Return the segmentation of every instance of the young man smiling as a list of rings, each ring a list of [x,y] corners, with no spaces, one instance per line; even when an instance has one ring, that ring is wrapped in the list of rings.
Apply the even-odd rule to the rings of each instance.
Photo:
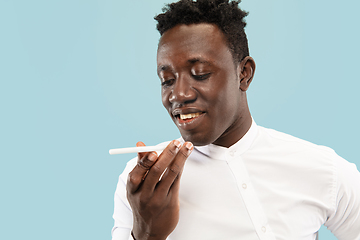
[[[355,166],[336,155],[331,149],[313,144],[279,132],[257,126],[251,116],[247,103],[246,92],[254,76],[256,62],[249,56],[243,20],[247,13],[239,9],[237,1],[183,0],[168,6],[166,12],[157,16],[160,39],[157,56],[158,73],[161,83],[163,104],[181,133],[182,138],[170,142],[164,151],[159,155],[155,152],[139,154],[138,158],[130,161],[120,177],[115,197],[113,240],[128,239],[243,239],[314,240],[321,225],[325,224],[339,239],[349,240],[360,239],[360,175]],[[136,146],[145,145],[140,142]]]

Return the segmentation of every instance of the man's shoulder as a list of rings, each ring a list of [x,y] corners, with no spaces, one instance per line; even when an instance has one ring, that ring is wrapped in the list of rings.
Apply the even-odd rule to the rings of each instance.
[[[326,146],[318,145],[291,135],[271,129],[259,127],[257,137],[247,156],[255,163],[267,164],[291,175],[296,179],[295,176],[301,177],[311,175],[315,177],[307,179],[312,182],[314,178],[318,179],[314,182],[323,182],[325,185],[329,183],[335,184],[339,165],[349,165],[346,161],[336,154],[334,150]]]
[[[321,145],[316,144],[306,140],[293,136],[289,134],[272,129],[259,126],[259,133],[260,141],[265,144],[268,144],[276,148],[277,147],[281,148],[285,151],[302,151],[323,154],[336,155],[335,151],[329,147]]]

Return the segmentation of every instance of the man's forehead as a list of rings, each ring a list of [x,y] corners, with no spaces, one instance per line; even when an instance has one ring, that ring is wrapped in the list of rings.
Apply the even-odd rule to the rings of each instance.
[[[165,32],[161,37],[159,43],[158,48],[166,48],[170,44],[175,43],[179,45],[180,44],[183,46],[190,46],[198,44],[201,45],[202,41],[203,41],[209,37],[214,38],[218,38],[222,40],[226,40],[224,36],[220,29],[215,24],[203,23],[199,23],[197,24],[193,24],[187,25],[183,24],[179,24]]]
[[[204,61],[212,62],[209,58],[217,56],[219,51],[223,48],[228,49],[226,42],[222,33],[215,24],[203,24],[178,25],[164,33],[159,42],[157,56],[158,54],[158,60],[168,60],[177,57],[186,55],[186,59],[182,59],[185,61]]]

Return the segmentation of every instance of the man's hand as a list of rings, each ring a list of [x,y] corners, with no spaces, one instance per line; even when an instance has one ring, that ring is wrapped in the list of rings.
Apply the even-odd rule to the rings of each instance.
[[[187,158],[193,149],[192,143],[186,142],[182,147],[180,141],[173,140],[158,157],[156,152],[142,153],[138,153],[138,163],[129,174],[127,182],[127,197],[132,208],[134,221],[133,226],[133,235],[136,240],[150,239],[163,240],[175,229],[179,219],[179,193],[180,179],[184,164]],[[138,142],[136,146],[146,146],[142,142]]]

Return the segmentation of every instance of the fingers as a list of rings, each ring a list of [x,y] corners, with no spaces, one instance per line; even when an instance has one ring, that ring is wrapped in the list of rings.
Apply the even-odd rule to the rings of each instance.
[[[165,192],[168,193],[171,189],[177,190],[179,186],[179,182],[185,163],[186,160],[192,151],[193,149],[193,144],[190,142],[186,142],[181,148],[176,156],[169,166],[167,168],[161,179],[161,180],[157,186],[157,191],[161,192]]]
[[[138,153],[138,160],[137,164],[131,172],[129,173],[128,178],[128,182],[127,184],[130,191],[131,192],[135,192],[140,186],[145,177],[149,170],[157,160],[157,153],[155,152],[148,152],[144,153]],[[136,145],[137,147],[141,146],[145,146],[146,145],[142,142],[138,142]]]
[[[177,178],[180,178],[185,162],[188,157],[193,149],[193,143],[187,142],[181,147],[179,142],[175,140],[172,147],[169,143],[169,145],[159,157],[157,161],[151,169],[148,174],[144,183],[144,189],[148,189],[150,191],[157,191],[163,198],[167,195],[172,185]],[[159,183],[160,176],[161,178]]]
[[[173,140],[175,141],[170,142],[167,147],[166,147],[158,158],[156,162],[151,168],[151,169],[148,173],[144,182],[144,190],[152,192],[155,188],[161,176],[173,160],[179,151],[181,144],[178,140]]]
[[[146,154],[146,152],[142,152],[138,153],[138,160],[142,159]],[[147,146],[142,142],[140,141],[136,143],[136,147],[138,147]]]
[[[154,192],[155,188],[160,192],[166,195],[170,189],[176,179],[180,178],[185,162],[193,149],[193,143],[187,142],[182,146],[178,140],[174,140],[166,147],[159,157],[156,154],[156,152],[146,153],[139,153],[139,158],[138,163],[129,174],[127,186],[130,192],[136,192],[141,187],[143,193],[150,196]],[[136,146],[144,146],[143,142],[138,142]],[[161,177],[161,181],[159,181]]]
[[[154,152],[142,152],[138,153],[138,161],[137,166],[140,168],[139,173],[146,173],[152,166],[155,162],[157,158],[157,154],[154,150]],[[138,142],[136,145],[137,147],[144,146],[146,145],[142,142]]]

